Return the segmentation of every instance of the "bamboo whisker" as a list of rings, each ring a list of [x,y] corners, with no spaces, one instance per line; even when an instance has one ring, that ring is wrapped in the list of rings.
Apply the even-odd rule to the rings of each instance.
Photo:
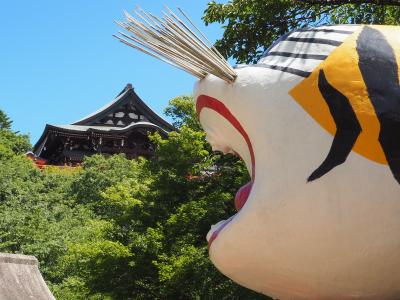
[[[134,17],[125,11],[126,22],[115,22],[132,35],[129,35],[123,32],[119,32],[119,35],[114,35],[119,41],[139,51],[186,71],[200,79],[204,78],[208,74],[212,74],[230,83],[234,81],[236,77],[234,70],[220,53],[205,36],[182,9],[178,8],[179,11],[188,22],[188,25],[176,14],[166,6],[166,12],[162,12],[164,18],[160,18],[138,7],[133,11],[136,16]]]

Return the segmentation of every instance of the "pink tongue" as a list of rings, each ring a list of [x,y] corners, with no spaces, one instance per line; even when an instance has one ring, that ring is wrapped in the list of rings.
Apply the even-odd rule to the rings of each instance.
[[[251,190],[253,182],[251,181],[249,182],[240,188],[236,194],[235,199],[234,201],[236,210],[238,211],[243,207],[247,200]]]

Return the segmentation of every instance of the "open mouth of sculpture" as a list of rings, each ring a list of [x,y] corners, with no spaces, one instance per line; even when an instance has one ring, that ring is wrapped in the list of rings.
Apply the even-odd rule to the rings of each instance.
[[[236,194],[235,199],[235,209],[239,212],[245,204],[249,197],[255,178],[255,159],[252,144],[248,135],[238,120],[222,102],[214,98],[205,95],[201,95],[197,98],[196,105],[196,110],[199,117],[202,109],[207,108],[213,110],[229,122],[232,127],[241,135],[247,146],[250,157],[251,169],[251,181],[246,184],[240,188]],[[214,225],[212,225],[210,230],[207,235],[208,246],[210,247],[212,243],[217,237],[220,232],[232,221],[237,214],[236,214],[226,220],[223,220]]]

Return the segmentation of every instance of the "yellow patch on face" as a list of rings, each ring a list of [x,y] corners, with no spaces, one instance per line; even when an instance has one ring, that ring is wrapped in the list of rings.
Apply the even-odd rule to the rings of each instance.
[[[336,130],[336,126],[327,104],[319,90],[318,83],[318,76],[321,69],[323,70],[329,83],[342,94],[347,97],[355,113],[362,130],[356,141],[353,150],[357,153],[373,161],[383,164],[387,164],[386,157],[378,140],[380,129],[380,124],[375,112],[374,108],[369,98],[367,89],[358,65],[358,56],[356,48],[356,41],[363,27],[362,25],[358,30],[352,34],[339,46],[305,79],[292,89],[289,93],[300,106],[322,127],[334,136]],[[400,46],[399,31],[398,27],[392,26],[369,26],[380,31],[386,38],[388,42],[392,47],[396,55],[397,62],[400,62]]]

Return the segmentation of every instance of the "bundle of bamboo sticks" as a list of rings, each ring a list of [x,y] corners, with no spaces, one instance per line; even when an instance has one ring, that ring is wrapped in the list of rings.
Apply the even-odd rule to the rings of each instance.
[[[136,18],[125,12],[126,22],[115,22],[131,34],[119,31],[119,35],[113,35],[123,43],[127,45],[179,68],[195,76],[200,79],[204,78],[207,74],[212,74],[230,83],[235,80],[236,75],[233,69],[226,60],[194,24],[183,10],[178,8],[183,17],[188,21],[190,25],[186,24],[171,10],[165,6],[167,12],[163,12],[163,17],[160,18],[139,8],[134,11]]]

